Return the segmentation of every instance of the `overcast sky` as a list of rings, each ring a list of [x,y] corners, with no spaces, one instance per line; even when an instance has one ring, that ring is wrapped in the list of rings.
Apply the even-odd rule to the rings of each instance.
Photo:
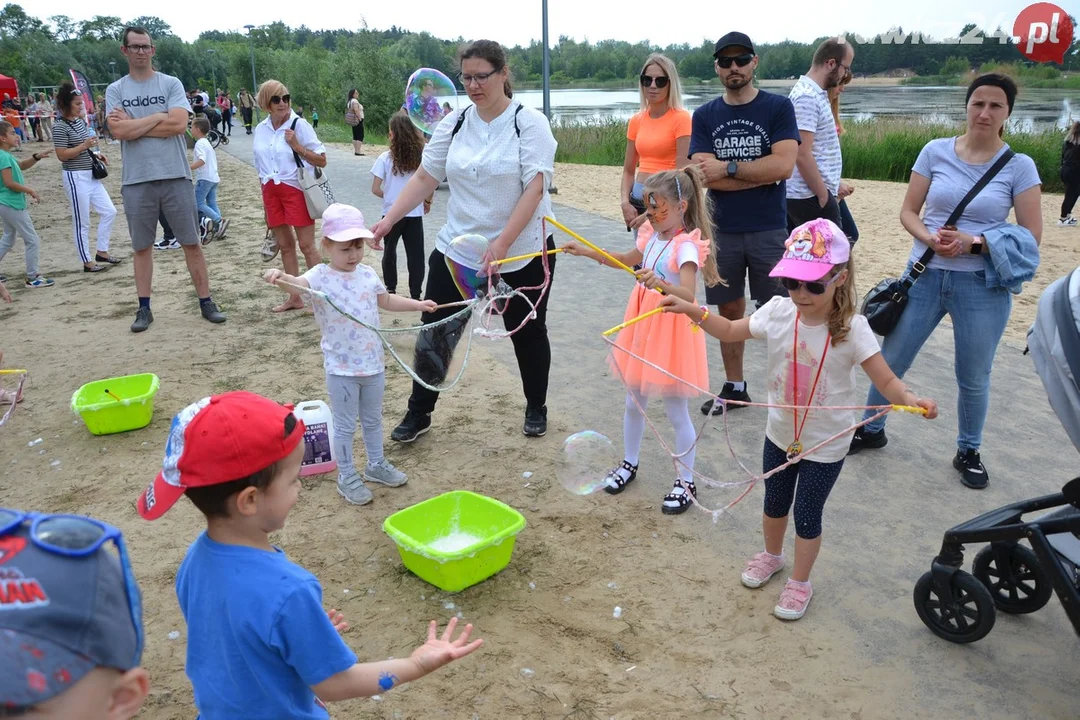
[[[1018,13],[1030,3],[1001,0],[968,0],[956,3],[939,0],[906,0],[896,3],[865,0],[774,0],[770,3],[714,0],[681,0],[670,5],[652,0],[548,0],[549,30],[552,45],[561,34],[580,40],[646,40],[659,45],[687,42],[696,46],[704,37],[712,41],[734,28],[747,33],[757,43],[793,40],[808,42],[820,36],[846,31],[872,35],[898,25],[907,30],[917,29],[940,38],[954,36],[967,22],[991,29],[1001,26],[1009,32]],[[525,44],[541,37],[541,0],[516,0],[465,2],[414,0],[410,3],[386,2],[299,3],[294,0],[267,0],[255,3],[222,2],[149,4],[142,0],[113,0],[101,4],[75,0],[51,0],[39,4],[22,1],[23,10],[42,19],[60,13],[81,21],[97,14],[117,15],[124,21],[145,14],[159,15],[185,40],[194,40],[203,30],[236,30],[247,24],[261,25],[280,20],[295,28],[305,23],[311,29],[361,28],[386,29],[394,25],[413,31],[427,31],[443,39],[488,37],[508,45]]]

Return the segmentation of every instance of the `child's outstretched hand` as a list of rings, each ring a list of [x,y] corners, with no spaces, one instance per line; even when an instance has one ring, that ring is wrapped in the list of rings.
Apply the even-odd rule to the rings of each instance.
[[[572,240],[564,244],[562,247],[563,252],[576,256],[587,256],[587,249],[581,244],[576,241]]]
[[[435,312],[438,308],[438,304],[433,300],[427,299],[429,300],[418,301],[421,311],[430,313]]]
[[[660,307],[664,308],[664,312],[674,312],[686,315],[693,311],[698,309],[698,306],[684,299],[671,295],[666,295],[659,304]]]
[[[429,624],[427,641],[413,652],[410,657],[424,673],[429,673],[477,650],[483,643],[482,639],[467,642],[474,626],[469,623],[456,639],[452,637],[457,624],[457,617],[451,617],[441,637],[437,637],[437,624],[434,620]]]
[[[273,268],[265,271],[262,278],[268,283],[273,285],[285,274],[281,269]]]
[[[344,618],[344,614],[334,608],[332,608],[326,612],[330,620],[336,631],[342,633],[349,628],[349,623]]]
[[[925,418],[930,420],[938,418],[938,409],[937,404],[934,400],[927,398],[918,398],[916,401],[916,406],[923,408],[927,411],[925,417]]]

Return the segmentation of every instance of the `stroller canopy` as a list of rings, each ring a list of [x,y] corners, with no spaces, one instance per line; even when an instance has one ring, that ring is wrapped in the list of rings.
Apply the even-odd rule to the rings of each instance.
[[[1076,448],[1080,450],[1080,366],[1080,267],[1054,282],[1040,296],[1035,320],[1027,334],[1028,348],[1033,358],[1036,369],[1048,394],[1049,402]]]

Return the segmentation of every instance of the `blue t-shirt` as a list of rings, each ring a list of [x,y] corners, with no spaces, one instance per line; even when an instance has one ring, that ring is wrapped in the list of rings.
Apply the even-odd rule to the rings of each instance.
[[[934,139],[923,147],[913,167],[913,172],[929,179],[930,183],[924,206],[923,221],[929,232],[936,232],[944,225],[956,207],[980,178],[1008,148],[1007,144],[986,163],[977,165],[966,163],[958,157],[955,151],[956,137]],[[1035,163],[1029,156],[1017,153],[967,206],[956,224],[958,230],[974,235],[978,235],[1007,221],[1017,195],[1041,183]],[[929,264],[930,268],[971,272],[985,269],[985,261],[981,255],[962,254],[948,259],[935,254]],[[915,239],[910,261],[918,260],[928,247]]]
[[[288,560],[279,548],[273,552],[215,542],[204,532],[190,547],[176,575],[176,592],[188,629],[186,672],[192,683],[200,720],[233,720],[328,719],[329,713],[309,688],[352,666],[358,659],[332,625],[322,604],[322,589],[314,575]]]
[[[728,105],[721,96],[696,109],[692,117],[692,130],[689,153],[711,153],[722,162],[749,162],[771,154],[773,144],[785,140],[801,141],[793,106],[787,97],[759,90],[753,101],[742,105]],[[713,206],[713,222],[717,233],[755,232],[787,228],[786,199],[786,183],[780,182],[739,191],[709,191]]]

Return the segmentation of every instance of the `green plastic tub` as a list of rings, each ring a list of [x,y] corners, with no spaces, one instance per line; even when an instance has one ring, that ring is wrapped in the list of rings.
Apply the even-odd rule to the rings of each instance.
[[[405,567],[422,579],[444,591],[457,592],[478,583],[499,572],[508,565],[513,551],[516,536],[525,526],[526,520],[519,512],[499,501],[468,491],[452,491],[409,507],[391,515],[384,521],[383,529],[396,543]]]
[[[95,435],[104,435],[118,433],[146,427],[152,419],[155,396],[159,388],[159,379],[155,374],[145,373],[97,381],[85,384],[74,393],[71,403],[73,411],[81,417],[91,433]]]

